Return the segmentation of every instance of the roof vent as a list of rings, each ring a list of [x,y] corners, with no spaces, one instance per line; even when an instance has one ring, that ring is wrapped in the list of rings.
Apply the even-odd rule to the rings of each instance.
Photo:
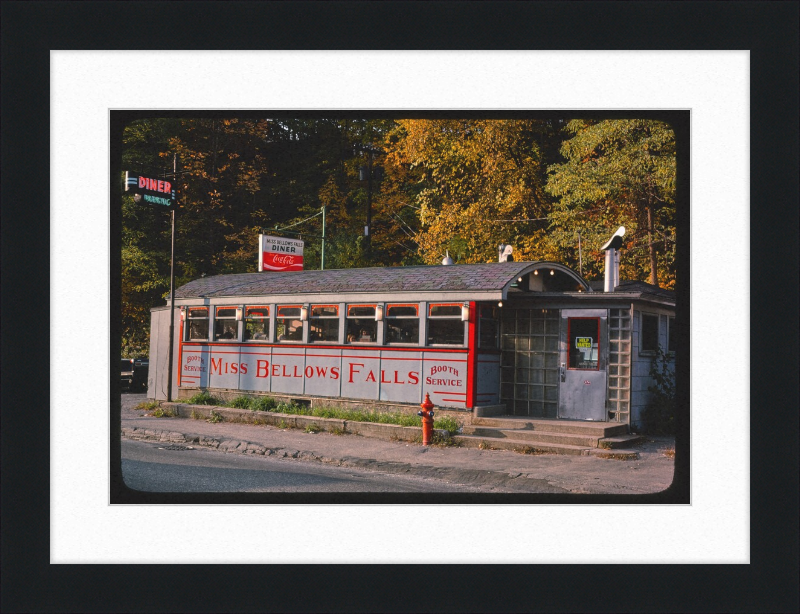
[[[449,255],[449,251],[446,251],[446,256],[442,261],[442,265],[453,265],[454,263],[452,259]]]
[[[625,233],[625,228],[621,225],[611,238],[600,248],[606,252],[605,267],[604,292],[613,292],[615,287],[619,285],[619,255],[617,251],[622,244],[622,237]]]
[[[514,260],[512,255],[513,249],[512,245],[500,244],[498,250],[499,248],[499,262],[511,262]]]

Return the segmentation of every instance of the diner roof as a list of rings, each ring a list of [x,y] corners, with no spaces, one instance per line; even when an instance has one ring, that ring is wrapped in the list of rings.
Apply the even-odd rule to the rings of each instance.
[[[591,291],[588,283],[568,267],[555,263],[541,261],[537,262],[518,262],[398,267],[385,267],[284,272],[261,272],[212,276],[194,280],[176,289],[176,299],[310,294],[341,295],[361,294],[434,293],[438,294],[471,293],[490,294],[504,299],[509,288],[519,277],[539,268],[553,269],[574,279],[585,291]]]

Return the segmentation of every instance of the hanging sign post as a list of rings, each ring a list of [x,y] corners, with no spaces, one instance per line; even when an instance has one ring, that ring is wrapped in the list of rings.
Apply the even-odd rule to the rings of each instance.
[[[170,271],[170,292],[169,297],[170,305],[169,342],[168,373],[167,380],[167,401],[172,401],[172,381],[174,338],[174,332],[175,250],[175,215],[177,199],[174,182],[177,176],[177,153],[173,159],[173,166],[172,181],[133,173],[127,170],[125,174],[125,191],[133,194],[134,201],[138,204],[144,203],[171,212],[171,248]]]

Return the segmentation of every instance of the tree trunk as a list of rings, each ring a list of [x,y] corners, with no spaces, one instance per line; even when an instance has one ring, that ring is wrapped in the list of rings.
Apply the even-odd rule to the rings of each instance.
[[[648,238],[650,261],[650,278],[649,283],[656,286],[658,285],[657,278],[657,263],[655,247],[653,240],[653,221],[652,204],[648,204],[647,208],[648,228]]]

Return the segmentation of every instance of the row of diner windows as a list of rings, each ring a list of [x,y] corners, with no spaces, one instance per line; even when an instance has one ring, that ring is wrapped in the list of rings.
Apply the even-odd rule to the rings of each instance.
[[[465,303],[433,303],[427,305],[427,318],[420,318],[420,305],[411,303],[391,304],[362,304],[346,305],[343,311],[337,304],[288,305],[214,306],[212,341],[240,341],[239,321],[243,321],[241,341],[266,342],[272,341],[270,334],[271,321],[270,314],[274,307],[275,342],[340,343],[340,327],[344,330],[343,341],[349,344],[389,344],[420,345],[420,321],[425,328],[425,345],[466,346],[468,307]],[[208,341],[211,330],[210,307],[186,307],[182,314],[186,321],[184,341]],[[497,308],[490,306],[479,306],[479,346],[488,349],[498,349],[499,329]],[[306,325],[308,329],[308,338],[304,339]],[[380,321],[386,325],[379,327]],[[379,339],[382,330],[383,340]]]

